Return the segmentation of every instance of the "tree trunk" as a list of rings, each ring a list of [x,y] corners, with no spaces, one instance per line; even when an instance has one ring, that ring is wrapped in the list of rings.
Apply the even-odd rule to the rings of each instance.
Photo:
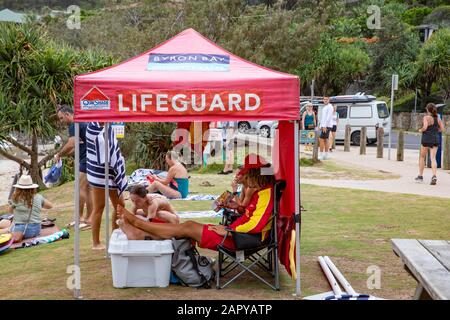
[[[367,134],[367,128],[365,127],[361,127],[360,144],[360,155],[364,155],[366,154],[366,150]]]
[[[313,150],[312,159],[314,163],[316,163],[320,160],[318,160],[319,148],[319,140],[320,130],[315,130],[315,141],[313,146]]]
[[[377,131],[377,158],[383,158],[384,144],[384,130],[381,126]]]
[[[442,166],[443,170],[450,170],[450,134],[447,134],[443,133],[443,162]]]
[[[404,161],[404,132],[405,131],[401,130],[398,132],[397,147],[397,161]]]
[[[43,181],[42,177],[42,173],[39,165],[38,154],[38,141],[37,132],[33,130],[32,137],[32,144],[31,148],[32,152],[30,156],[30,174],[34,183],[37,183],[41,189],[46,189],[46,187]]]
[[[350,152],[351,138],[351,127],[350,125],[346,125],[345,130],[344,148],[344,152]]]

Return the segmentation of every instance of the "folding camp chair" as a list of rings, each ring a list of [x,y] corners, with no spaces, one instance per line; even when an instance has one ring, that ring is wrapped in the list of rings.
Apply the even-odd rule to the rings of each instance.
[[[275,183],[273,191],[274,193],[274,206],[271,218],[272,222],[272,227],[266,240],[261,242],[262,237],[261,233],[253,234],[241,233],[228,229],[223,241],[218,247],[218,270],[216,278],[216,288],[220,289],[224,288],[233,282],[246,272],[251,274],[274,290],[280,290],[279,277],[278,246],[277,233],[277,219],[279,212],[279,205],[281,197],[286,185],[285,180],[280,180]],[[252,270],[253,266],[257,266],[262,270],[270,274],[274,279],[274,284],[270,283]],[[236,246],[236,250],[232,250],[228,249],[223,246],[225,239],[230,236],[232,236]],[[242,270],[224,284],[220,283],[222,278],[238,267]],[[247,266],[246,262],[250,262]]]

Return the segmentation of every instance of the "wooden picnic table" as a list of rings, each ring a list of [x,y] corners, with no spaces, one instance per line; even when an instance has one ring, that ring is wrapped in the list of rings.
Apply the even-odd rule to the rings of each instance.
[[[416,280],[418,284],[415,294],[414,299],[450,300],[450,241],[440,240],[427,240],[405,239],[391,239],[394,253],[401,258],[405,268]]]

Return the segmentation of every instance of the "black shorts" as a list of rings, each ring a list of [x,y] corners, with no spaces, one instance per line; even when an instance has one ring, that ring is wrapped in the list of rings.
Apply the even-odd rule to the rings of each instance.
[[[86,162],[80,162],[79,165],[79,171],[83,173],[87,173],[87,166]]]
[[[430,148],[439,147],[439,144],[433,143],[422,143],[421,145],[424,147]]]
[[[332,128],[326,128],[326,130],[324,133],[323,128],[320,128],[320,139],[324,139],[325,140],[329,139],[329,134]]]
[[[337,130],[337,126],[335,125],[333,125],[332,129],[331,127],[331,132],[336,132]]]

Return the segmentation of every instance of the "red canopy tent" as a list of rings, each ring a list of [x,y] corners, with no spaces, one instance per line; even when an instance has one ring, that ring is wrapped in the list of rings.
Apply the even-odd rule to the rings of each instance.
[[[230,53],[192,29],[188,29],[154,48],[119,64],[94,72],[77,76],[74,85],[74,123],[91,121],[110,122],[168,122],[266,120],[280,120],[275,142],[272,162],[277,178],[286,180],[287,186],[283,196],[280,211],[281,224],[279,228],[280,240],[280,260],[289,272],[297,275],[297,294],[300,294],[299,236],[296,236],[296,264],[292,258],[291,230],[295,228],[294,217],[299,217],[300,201],[298,159],[299,80],[297,76],[271,70],[247,61]],[[78,222],[78,142],[76,146],[75,221]],[[75,265],[79,265],[79,228],[75,225]],[[299,219],[296,219],[296,234],[299,235]],[[78,125],[76,124],[76,139],[78,139]]]

